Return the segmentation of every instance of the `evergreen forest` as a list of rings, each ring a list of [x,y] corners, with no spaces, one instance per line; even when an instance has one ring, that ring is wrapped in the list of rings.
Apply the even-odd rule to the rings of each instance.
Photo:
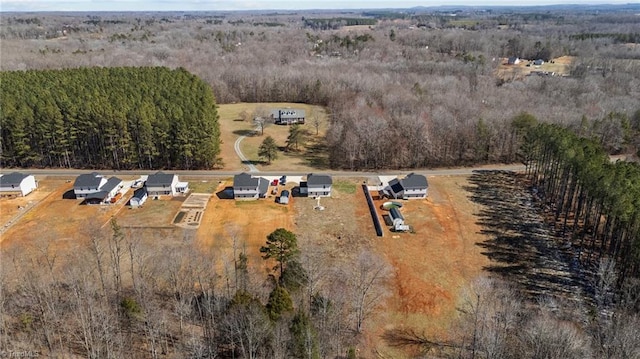
[[[186,169],[210,169],[219,164],[219,130],[216,102],[210,86],[183,68],[171,69],[164,67],[123,67],[103,68],[93,67],[56,70],[9,71],[0,73],[0,101],[2,108],[0,115],[2,166],[135,169],[156,169],[163,168]]]

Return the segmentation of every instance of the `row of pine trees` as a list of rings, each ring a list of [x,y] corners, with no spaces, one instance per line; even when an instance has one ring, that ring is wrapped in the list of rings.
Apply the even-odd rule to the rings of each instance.
[[[618,264],[620,286],[627,276],[640,277],[640,167],[638,163],[623,161],[612,162],[608,155],[597,141],[581,137],[574,132],[558,125],[538,123],[531,119],[528,121],[524,120],[517,124],[524,138],[522,154],[527,166],[527,174],[537,195],[545,201],[557,229],[581,251],[581,257],[589,263],[597,263],[605,257],[613,258]]]
[[[217,107],[211,88],[199,78],[181,68],[143,67],[139,68],[84,68],[57,70],[37,70],[0,72],[0,102],[3,109],[0,113],[1,147],[0,159],[3,167],[69,167],[76,168],[149,169],[164,168],[187,169],[209,169],[219,164],[220,141]]]

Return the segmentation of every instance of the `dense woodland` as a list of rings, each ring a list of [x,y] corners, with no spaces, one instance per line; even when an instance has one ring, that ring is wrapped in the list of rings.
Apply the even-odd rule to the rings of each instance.
[[[212,86],[217,102],[302,102],[327,106],[333,120],[326,139],[332,168],[364,169],[421,167],[514,161],[517,147],[510,121],[523,110],[544,122],[588,128],[619,153],[636,153],[639,137],[622,138],[620,123],[607,121],[611,113],[637,118],[640,83],[640,46],[634,42],[640,26],[636,5],[599,9],[507,9],[487,11],[475,9],[391,12],[318,14],[299,12],[265,13],[58,14],[45,16],[34,14],[5,14],[0,34],[3,57],[2,70],[84,67],[161,66],[186,69]],[[565,76],[497,77],[496,68],[508,56],[518,56],[524,59],[575,57]],[[320,17],[338,25],[336,30],[316,30],[304,24]],[[358,18],[375,19],[375,25],[346,26],[345,19]]]
[[[215,100],[209,86],[195,76],[182,69],[171,70],[167,68],[88,68],[40,71],[36,70],[5,72],[0,73],[0,101],[2,105],[0,120],[2,147],[0,160],[3,166],[40,167],[101,168],[125,169],[138,168],[153,169],[157,168],[208,169],[219,164],[219,131]]]
[[[326,139],[332,168],[367,169],[423,167],[522,161],[527,164],[529,180],[540,208],[531,218],[545,217],[555,225],[559,244],[580,251],[576,266],[585,266],[590,290],[577,304],[552,295],[529,296],[511,283],[483,279],[468,289],[459,307],[461,314],[447,335],[432,337],[411,326],[386,333],[379,339],[421,358],[640,358],[638,282],[638,166],[626,162],[609,163],[609,153],[633,158],[640,146],[640,58],[638,5],[609,8],[456,10],[309,14],[305,13],[3,14],[0,26],[2,83],[2,165],[76,166],[126,168],[209,168],[218,164],[216,108],[209,86],[219,102],[302,102],[327,106],[332,120]],[[3,348],[38,351],[46,356],[78,355],[83,357],[302,358],[374,357],[375,353],[358,352],[368,317],[385,295],[385,280],[391,275],[383,260],[364,249],[343,266],[327,268],[327,256],[320,247],[297,251],[288,233],[288,253],[264,255],[277,266],[267,279],[248,264],[240,248],[233,258],[219,258],[187,241],[160,245],[154,239],[121,230],[115,222],[108,228],[87,227],[88,242],[64,256],[54,251],[55,238],[37,239],[28,255],[19,251],[2,254],[0,343]],[[507,56],[552,59],[562,56],[576,57],[565,76],[506,77],[495,74],[499,63]],[[27,108],[4,102],[6,95],[22,92],[26,82],[88,75],[105,78],[104,93],[88,94],[89,80],[61,94],[45,89],[45,96],[24,95]],[[118,86],[135,92],[111,98],[109,74],[123,79]],[[187,144],[179,134],[193,133],[196,121],[205,121],[207,130]],[[123,78],[134,75],[149,78],[142,89]],[[206,114],[205,118],[189,117],[182,104]],[[88,141],[99,148],[98,157],[87,159]],[[105,125],[107,137],[98,137],[91,125]],[[90,136],[56,137],[73,129]],[[164,135],[149,140],[147,124]],[[89,96],[101,96],[101,107],[91,107]],[[125,127],[130,138],[113,135]],[[48,80],[46,89],[62,85]],[[11,115],[24,121],[4,122]],[[84,99],[75,104],[71,92]],[[85,70],[35,71],[45,69],[79,69]],[[148,121],[160,121],[159,130]],[[139,96],[143,90],[156,96]]]

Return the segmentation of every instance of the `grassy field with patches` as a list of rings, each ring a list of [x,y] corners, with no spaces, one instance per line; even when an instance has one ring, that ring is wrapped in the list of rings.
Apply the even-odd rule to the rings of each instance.
[[[247,170],[246,166],[241,163],[234,150],[234,142],[242,135],[248,136],[241,142],[241,150],[246,157],[261,170],[272,171],[270,170],[308,171],[327,168],[327,157],[324,142],[324,136],[328,127],[328,117],[324,108],[312,105],[291,103],[238,103],[220,105],[218,109],[222,143],[221,148],[221,156],[224,162],[224,170]],[[255,132],[256,126],[253,120],[256,110],[269,111],[278,108],[292,108],[305,109],[306,123],[301,125],[306,133],[306,142],[296,151],[285,151],[286,142],[289,132],[289,126],[269,124],[264,127],[264,135]],[[266,136],[272,136],[280,148],[277,159],[268,165],[258,155],[258,148]],[[316,118],[319,124],[316,129]]]

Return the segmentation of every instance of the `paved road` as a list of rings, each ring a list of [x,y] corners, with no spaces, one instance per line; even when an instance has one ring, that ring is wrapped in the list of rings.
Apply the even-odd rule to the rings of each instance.
[[[401,175],[413,172],[430,176],[469,175],[475,171],[488,170],[524,171],[524,165],[516,164],[508,165],[488,165],[473,167],[449,168],[426,169],[404,170],[388,170],[372,172],[350,171],[330,170],[332,171],[317,171],[313,173],[319,173],[326,174],[337,177],[369,177],[381,175]],[[9,173],[15,171],[27,172],[39,176],[50,176],[73,177],[83,173],[89,173],[93,170],[71,169],[34,169],[30,168],[20,169],[15,169],[1,169],[0,173]],[[240,171],[216,170],[171,170],[171,172],[180,175],[192,177],[208,177],[233,176]],[[125,170],[121,171],[111,170],[96,170],[96,172],[105,175],[147,175],[154,172],[153,170]],[[309,172],[277,171],[270,172],[260,172],[261,175],[270,176],[279,176],[283,175],[300,176],[305,176]]]

